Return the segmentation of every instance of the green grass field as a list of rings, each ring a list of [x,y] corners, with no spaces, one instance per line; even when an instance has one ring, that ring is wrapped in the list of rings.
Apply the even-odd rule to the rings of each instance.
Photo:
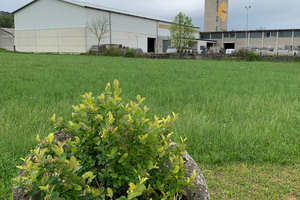
[[[147,99],[143,103],[150,108],[149,113],[153,119],[154,114],[160,117],[165,117],[173,112],[181,114],[175,126],[174,140],[178,141],[180,136],[188,138],[187,143],[189,153],[199,164],[208,183],[212,199],[275,199],[280,198],[299,199],[300,151],[300,64],[283,62],[252,62],[197,60],[158,60],[70,55],[34,54],[13,53],[0,50],[0,86],[1,90],[0,103],[0,199],[8,199],[11,192],[11,178],[15,176],[17,171],[15,167],[23,162],[18,158],[28,155],[30,149],[34,148],[37,144],[34,138],[38,134],[45,136],[54,131],[51,122],[47,119],[55,113],[66,119],[71,119],[72,105],[78,105],[81,99],[80,95],[91,91],[97,96],[103,91],[106,83],[118,79],[123,90],[121,97],[126,102],[134,99],[139,94]],[[255,195],[250,195],[251,191],[255,191]],[[279,180],[272,182],[269,178]]]

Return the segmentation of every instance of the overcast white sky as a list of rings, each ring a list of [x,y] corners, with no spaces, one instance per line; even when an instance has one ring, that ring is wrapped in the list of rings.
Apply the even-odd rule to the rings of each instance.
[[[229,0],[228,13],[228,30],[246,30],[246,11],[245,6],[253,6],[249,11],[249,22],[248,29],[253,30],[261,26],[270,29],[300,29],[300,17],[299,12],[300,4],[300,0]],[[139,0],[80,0],[79,1],[127,11],[148,16],[173,20],[176,15],[180,12],[184,12],[187,16],[192,17],[194,25],[200,27],[203,32],[204,16],[204,0],[153,0],[151,1]],[[32,1],[30,0],[0,0],[0,11],[6,11],[11,12]]]

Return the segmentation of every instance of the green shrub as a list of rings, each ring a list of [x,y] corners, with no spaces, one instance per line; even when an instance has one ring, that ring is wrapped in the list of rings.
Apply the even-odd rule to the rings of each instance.
[[[240,49],[237,51],[236,50],[236,54],[235,52],[236,56],[244,58],[246,57],[249,51],[248,50]]]
[[[249,61],[255,61],[259,59],[259,55],[254,53],[252,49],[249,53],[248,51],[248,54],[246,56],[246,60]]]
[[[32,151],[34,158],[26,160],[27,165],[17,167],[25,171],[23,178],[14,179],[15,183],[23,188],[27,194],[34,195],[41,191],[41,198],[62,199],[134,199],[138,197],[142,199],[172,199],[177,192],[183,196],[185,187],[193,187],[193,181],[195,174],[191,177],[185,177],[184,161],[181,156],[185,151],[186,147],[183,138],[181,143],[170,148],[171,143],[170,138],[172,134],[173,124],[178,115],[173,113],[173,117],[162,118],[161,120],[155,116],[155,120],[151,122],[146,115],[147,107],[139,108],[144,99],[137,95],[137,102],[130,101],[130,103],[125,105],[119,96],[122,91],[116,79],[113,84],[114,91],[112,93],[110,83],[106,84],[105,92],[94,98],[90,92],[83,95],[82,104],[73,107],[75,111],[72,115],[73,120],[68,122],[54,116],[50,118],[54,123],[56,130],[70,134],[71,138],[64,142],[53,143],[54,135],[53,133],[41,141],[38,134],[36,139],[39,143],[38,148]]]
[[[247,60],[248,61],[255,61],[259,59],[259,55],[254,53],[253,50],[249,51],[250,50],[239,49],[235,54],[239,57],[240,57]]]
[[[105,48],[107,49],[103,50],[102,55],[105,56],[118,56],[120,52],[120,50],[118,49],[113,48],[115,47],[111,47],[109,48]]]
[[[124,54],[124,57],[133,57],[131,58],[136,57],[136,50],[132,48],[127,48]]]

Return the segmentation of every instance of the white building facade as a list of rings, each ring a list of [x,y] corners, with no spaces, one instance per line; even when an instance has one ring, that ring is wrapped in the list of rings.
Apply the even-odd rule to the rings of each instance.
[[[87,23],[99,16],[106,16],[109,20],[111,24],[106,38],[100,44],[120,44],[126,47],[135,48],[140,48],[145,52],[162,52],[166,47],[169,34],[169,29],[171,21],[134,14],[127,12],[85,3],[69,0],[35,0],[19,9],[14,12],[15,22],[15,45],[16,51],[25,52],[33,52],[38,53],[42,52],[65,53],[84,53],[89,51],[93,45],[97,45],[97,38],[87,29]],[[199,38],[199,34],[196,33],[199,28],[195,28],[195,38]]]

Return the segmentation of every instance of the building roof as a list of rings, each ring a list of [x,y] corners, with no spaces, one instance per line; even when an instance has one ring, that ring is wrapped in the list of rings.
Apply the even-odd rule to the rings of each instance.
[[[13,28],[1,28],[0,26],[0,30],[1,30],[11,35],[14,35],[15,29]]]
[[[82,7],[87,8],[93,9],[106,11],[110,12],[115,13],[132,16],[140,18],[148,19],[162,22],[171,23],[171,20],[168,20],[159,18],[155,18],[147,16],[136,14],[129,12],[121,10],[114,9],[97,5],[81,2],[73,0],[58,0],[60,1],[72,4],[78,6]],[[13,12],[14,14],[19,11],[28,6],[34,3],[39,0],[34,0],[29,3],[16,10]],[[194,27],[197,28],[199,27]]]

